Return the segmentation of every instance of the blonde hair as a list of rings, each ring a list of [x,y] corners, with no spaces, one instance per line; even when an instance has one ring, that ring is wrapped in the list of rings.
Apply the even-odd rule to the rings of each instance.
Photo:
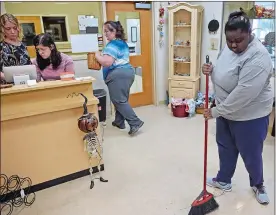
[[[14,15],[6,13],[0,16],[0,41],[3,41],[5,38],[4,31],[4,27],[7,22],[10,22],[17,26],[19,30],[19,34],[18,36],[20,40],[22,36],[21,33],[21,29],[19,23],[17,19]]]

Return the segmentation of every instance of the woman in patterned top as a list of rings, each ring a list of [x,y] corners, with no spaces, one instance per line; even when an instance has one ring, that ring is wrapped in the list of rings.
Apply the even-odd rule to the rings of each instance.
[[[103,67],[103,76],[109,90],[110,98],[116,109],[115,119],[112,123],[112,125],[121,129],[125,129],[125,120],[127,121],[130,127],[129,135],[133,135],[143,126],[144,122],[139,119],[128,102],[129,98],[130,89],[134,81],[135,75],[134,70],[129,61],[129,47],[125,41],[125,37],[124,30],[120,22],[107,21],[104,25],[104,33],[106,37],[109,42],[104,49],[102,53],[98,52],[96,54],[96,58]]]
[[[20,27],[17,19],[11,14],[3,14],[0,18],[0,63],[1,81],[4,80],[3,67],[16,66],[23,65],[27,65],[31,64],[31,61],[29,55],[25,46],[20,40],[19,38],[20,32]]]

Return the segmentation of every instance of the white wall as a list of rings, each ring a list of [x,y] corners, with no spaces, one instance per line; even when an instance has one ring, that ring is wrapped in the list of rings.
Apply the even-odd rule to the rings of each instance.
[[[209,55],[210,59],[210,61],[214,64],[216,61],[219,51],[220,50],[210,50],[209,47],[210,42],[210,38],[218,38],[219,42],[218,47],[220,47],[221,39],[221,35],[223,32],[222,20],[223,12],[223,2],[193,2],[193,4],[197,4],[203,6],[204,8],[203,22],[202,31],[202,49],[201,64],[205,63],[206,55]],[[209,34],[208,25],[210,21],[214,19],[214,18],[219,21],[220,25],[219,30],[218,28],[217,34],[213,35],[214,34],[211,35]],[[201,72],[201,78],[200,89],[201,91],[205,91],[205,77]],[[210,81],[210,88],[212,88],[211,83]]]
[[[163,47],[160,47],[159,42],[159,31],[157,30],[159,22],[159,13],[160,3],[162,4],[165,9],[168,5],[168,2],[152,2],[154,5],[154,11],[155,21],[153,24],[153,28],[156,29],[155,38],[155,44],[154,44],[156,48],[155,50],[156,64],[156,78],[157,100],[158,102],[165,101],[166,99],[166,91],[168,88],[168,75],[169,71],[168,70],[169,66],[168,55],[169,50],[168,37],[168,14],[166,9],[164,15],[165,23],[163,28],[164,34],[164,43]]]

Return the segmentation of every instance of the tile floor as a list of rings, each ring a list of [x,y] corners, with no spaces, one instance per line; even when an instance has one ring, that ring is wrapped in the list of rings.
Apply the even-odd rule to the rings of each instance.
[[[115,214],[126,215],[187,215],[190,209],[190,205],[200,192],[202,188],[203,138],[204,123],[201,115],[188,119],[173,118],[165,106],[159,107],[149,106],[136,109],[137,114],[146,122],[138,137],[129,137],[126,130],[119,130],[110,126],[110,119],[105,131],[104,154],[106,171],[102,174],[110,182],[104,183],[96,181],[95,187],[90,191],[89,186],[89,176],[45,190],[36,193],[36,201],[31,207],[22,209],[12,214],[29,215],[109,215]],[[212,215],[242,215],[246,214],[255,215],[263,214],[268,215],[274,215],[274,138],[268,135],[264,148],[264,169],[267,189],[272,203],[265,207],[257,203],[249,186],[248,175],[240,158],[233,182],[233,192],[222,195],[218,190],[209,189],[209,191],[221,196],[216,198],[221,207]],[[215,121],[210,122],[208,175],[214,176],[218,168],[218,157],[215,139]]]

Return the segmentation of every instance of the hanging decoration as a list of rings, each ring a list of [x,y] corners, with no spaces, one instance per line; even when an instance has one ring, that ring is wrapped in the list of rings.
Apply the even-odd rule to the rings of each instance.
[[[160,4],[159,13],[159,23],[158,27],[159,35],[159,45],[162,47],[164,44],[164,33],[163,29],[165,21],[164,16],[165,9],[163,8],[162,4]]]
[[[216,20],[214,15],[212,16],[214,16],[213,20],[210,21],[208,25],[209,33],[212,34],[216,34],[219,28],[219,24],[218,20]]]

